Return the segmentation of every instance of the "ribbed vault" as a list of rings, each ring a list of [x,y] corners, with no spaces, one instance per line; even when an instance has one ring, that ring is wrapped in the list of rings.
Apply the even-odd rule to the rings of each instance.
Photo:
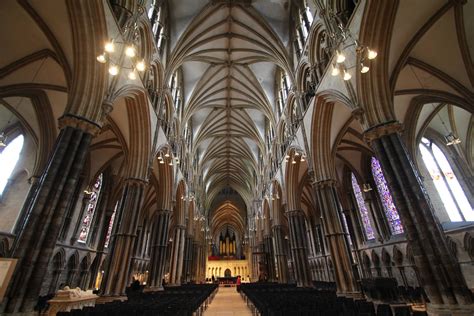
[[[285,48],[278,36],[259,13],[250,5],[235,3],[218,3],[214,1],[205,7],[188,26],[177,42],[170,57],[167,79],[180,67],[186,82],[184,89],[185,102],[183,110],[179,112],[181,124],[180,134],[184,133],[185,126],[191,126],[193,134],[193,155],[198,163],[197,170],[202,176],[205,193],[204,208],[212,212],[211,206],[223,188],[231,188],[238,193],[248,207],[255,192],[256,179],[262,168],[262,157],[266,157],[265,138],[266,131],[275,127],[273,83],[276,66],[288,70],[288,60]],[[243,217],[233,218],[238,213],[229,208],[223,208],[217,213],[228,212],[228,219],[243,225]]]

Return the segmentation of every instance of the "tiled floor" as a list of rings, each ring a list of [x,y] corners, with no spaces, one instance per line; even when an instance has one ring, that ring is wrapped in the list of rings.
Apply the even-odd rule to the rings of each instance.
[[[237,291],[235,287],[219,287],[218,291],[212,302],[204,313],[204,316],[251,316],[252,314],[250,310],[247,306],[245,302]]]

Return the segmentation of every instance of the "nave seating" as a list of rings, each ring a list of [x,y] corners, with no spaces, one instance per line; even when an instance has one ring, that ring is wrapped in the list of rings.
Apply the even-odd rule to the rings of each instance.
[[[134,316],[147,315],[184,316],[201,315],[214,296],[217,288],[216,284],[205,284],[203,285],[186,285],[174,287],[165,287],[165,291],[139,293],[135,293],[129,297],[127,301],[116,301],[104,304],[100,304],[93,307],[88,307],[81,310],[73,310],[70,312],[61,312],[56,315],[61,316],[117,316],[126,315]]]
[[[316,288],[298,288],[294,285],[270,283],[260,283],[242,284],[239,289],[246,302],[254,311],[257,315],[270,316],[296,315],[321,316],[396,316],[427,315],[424,313],[412,313],[409,306],[400,306],[392,307],[387,304],[380,304],[376,307],[373,302],[368,301],[364,299],[355,299],[344,297],[338,297],[333,286],[329,284],[318,283]],[[331,290],[322,290],[317,288],[333,289]]]
[[[366,297],[367,297],[373,301],[377,301],[386,303],[403,302],[414,304],[424,304],[429,301],[422,287],[415,288],[411,287],[398,286],[396,279],[392,278],[381,278],[369,279],[361,279],[361,288]]]

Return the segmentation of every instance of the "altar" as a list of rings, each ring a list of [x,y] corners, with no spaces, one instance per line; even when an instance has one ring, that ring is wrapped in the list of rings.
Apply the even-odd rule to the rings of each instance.
[[[237,276],[232,277],[228,277],[224,276],[226,277],[218,277],[217,280],[218,284],[221,285],[236,285],[237,281]]]
[[[218,281],[218,283],[222,284],[226,283],[229,284],[233,282],[235,284],[237,276],[241,275],[241,281],[246,282],[249,278],[250,272],[248,264],[248,260],[210,260],[208,259],[206,263],[206,277],[209,282],[214,276],[214,280]]]

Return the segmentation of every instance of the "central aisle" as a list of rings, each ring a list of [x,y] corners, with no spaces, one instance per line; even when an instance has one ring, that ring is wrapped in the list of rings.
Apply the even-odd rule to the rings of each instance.
[[[245,302],[237,291],[235,287],[219,287],[218,291],[212,302],[204,313],[204,316],[248,316],[252,316],[251,310],[247,306]]]

